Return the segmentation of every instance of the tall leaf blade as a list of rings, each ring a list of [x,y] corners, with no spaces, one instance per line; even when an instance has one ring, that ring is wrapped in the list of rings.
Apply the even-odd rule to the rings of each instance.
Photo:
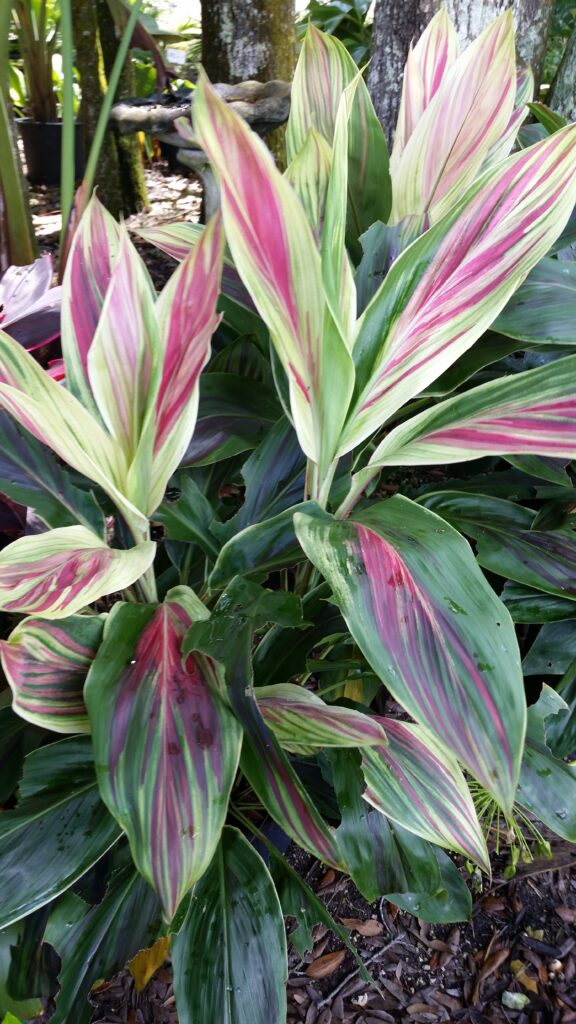
[[[125,589],[141,577],[151,565],[155,555],[156,545],[152,542],[144,542],[128,550],[113,549],[85,527],[77,526],[56,529],[44,533],[21,537],[0,552],[0,607],[5,611],[26,613],[51,618],[62,618],[74,614],[103,596]]]
[[[104,623],[104,616],[71,616],[57,623],[31,618],[24,620],[13,630],[8,639],[0,643],[0,654],[4,671],[13,695],[13,709],[23,718],[37,725],[57,732],[70,733],[89,732],[89,722],[83,697],[83,687],[88,671],[100,644]]]
[[[474,774],[502,806],[511,807],[517,782],[525,729],[526,710],[517,644],[510,615],[487,584],[463,538],[439,518],[398,495],[346,522],[301,515],[295,516],[297,535],[309,558],[328,580],[353,636],[373,668],[396,699]]]
[[[327,467],[332,460],[352,388],[353,370],[350,355],[326,308],[319,255],[312,231],[300,202],[288,183],[277,170],[265,145],[217,95],[204,78],[195,95],[195,116],[197,131],[221,182],[223,216],[227,239],[237,268],[271,334],[272,339],[289,380],[291,408],[301,445],[310,459]]]
[[[572,382],[576,371],[576,356],[567,356],[548,365],[482,385],[441,403],[412,418],[390,432],[371,457],[370,466],[427,464],[461,462],[487,455],[529,454],[572,459],[576,454],[576,399]]]
[[[353,352],[357,371],[357,396],[353,402],[340,451],[346,451],[366,438],[405,403],[426,388],[482,335],[535,264],[546,253],[568,219],[576,199],[576,126],[571,126],[518,154],[486,173],[449,215],[402,253],[360,319]]]
[[[327,704],[314,694],[300,686],[292,684],[278,684],[268,687],[260,687],[255,690],[256,702],[264,720],[274,733],[282,746],[293,751],[301,748],[384,746],[387,742],[385,730],[381,722],[375,718],[350,708]]]
[[[286,1016],[286,998],[285,987],[287,976],[286,943],[282,912],[274,884],[260,856],[236,828],[226,827],[211,865],[194,890],[186,919],[173,941],[174,987],[180,1024],[193,1024],[197,1021],[217,1021],[221,1024],[284,1024]]]
[[[159,325],[162,366],[155,411],[155,434],[148,511],[153,511],[161,501],[168,480],[182,459],[193,433],[198,410],[200,373],[209,357],[211,337],[219,322],[216,308],[220,287],[224,242],[221,219],[218,214],[206,227],[197,245],[173,275],[159,297],[156,311]]]
[[[86,681],[85,696],[89,714],[103,800],[126,832],[137,868],[158,893],[166,919],[171,920],[183,896],[207,868],[217,847],[240,754],[241,729],[219,695],[218,684],[210,663],[194,656],[182,660],[182,640],[200,603],[177,591],[161,606],[116,605],[109,618],[102,645]]]
[[[362,749],[362,768],[367,785],[363,798],[385,815],[421,837],[439,845],[460,852],[490,873],[490,863],[485,841],[466,782],[456,759],[423,727],[389,719],[380,719],[389,741],[387,748],[373,747]]]
[[[62,350],[65,363],[68,388],[79,398],[88,409],[95,409],[87,377],[87,366],[88,354],[99,320],[119,246],[121,233],[118,224],[94,195],[91,199],[74,235],[72,246],[68,257],[63,284],[62,325]]]
[[[516,91],[516,76],[512,12],[506,12],[486,29],[445,72],[443,79],[413,130],[398,159],[393,161],[393,201],[392,222],[397,222],[410,215],[420,216],[427,215],[435,222],[449,210],[463,190],[469,186],[480,169],[487,152],[505,131],[513,111]]]

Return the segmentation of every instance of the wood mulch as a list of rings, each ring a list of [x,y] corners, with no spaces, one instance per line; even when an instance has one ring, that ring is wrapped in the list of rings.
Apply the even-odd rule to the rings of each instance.
[[[288,1024],[354,1024],[464,1022],[472,1024],[569,1024],[576,1021],[576,846],[552,839],[553,858],[520,866],[515,878],[508,882],[497,873],[503,867],[496,861],[493,881],[484,892],[474,894],[472,922],[463,925],[431,926],[382,900],[371,905],[364,900],[347,877],[325,869],[299,850],[288,853],[291,861],[326,904],[335,921],[348,924],[356,948],[375,984],[360,979],[357,963],[335,935],[320,924],[314,929],[314,948],[303,962],[289,943]],[[128,969],[94,989],[90,998],[95,1008],[92,1024],[178,1024],[170,964],[164,964],[142,992],[137,992]],[[146,172],[152,210],[128,219],[128,227],[141,227],[183,219],[198,220],[201,197],[199,184],[160,165]],[[35,226],[43,251],[55,250],[60,226],[55,190],[34,192],[32,198]],[[135,237],[135,243],[145,259],[158,288],[164,285],[175,263]],[[287,920],[288,937],[295,923]]]

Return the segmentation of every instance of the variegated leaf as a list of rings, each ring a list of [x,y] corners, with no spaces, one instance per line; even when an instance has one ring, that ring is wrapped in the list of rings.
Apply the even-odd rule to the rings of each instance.
[[[443,520],[405,498],[397,496],[356,516],[354,522],[301,514],[295,516],[296,532],[307,555],[332,586],[337,602],[360,649],[395,698],[472,772],[503,807],[511,807],[516,786],[524,738],[526,711],[518,648],[511,617],[485,580],[466,541]]]
[[[89,673],[85,689],[102,798],[127,834],[136,866],[158,893],[167,920],[171,920],[184,895],[208,867],[217,845],[226,816],[229,796],[240,754],[241,728],[222,699],[213,663],[195,654],[182,658],[182,640],[193,619],[206,615],[205,609],[187,588],[176,588],[161,606],[116,605],[109,617],[101,647]]]
[[[348,348],[352,348],[355,328],[357,300],[353,272],[345,245],[347,212],[348,172],[347,159],[350,117],[360,81],[360,73],[343,92],[338,109],[335,126],[331,169],[326,196],[325,219],[321,243],[322,276],[327,302],[331,313]]]
[[[365,800],[403,827],[436,844],[461,853],[490,873],[490,862],[485,840],[474,807],[469,790],[456,758],[425,729],[420,726],[382,717],[380,722],[389,740],[388,747],[373,747],[362,749],[362,768],[367,786],[363,795]]]
[[[357,377],[356,391],[339,451],[346,452],[369,436],[410,399],[425,389],[481,336],[534,265],[545,254],[566,223],[576,200],[576,126],[569,127],[512,157],[484,175],[451,213],[401,254],[360,319],[354,349]]]
[[[515,105],[508,124],[504,132],[488,152],[483,165],[484,169],[495,165],[507,157],[515,144],[518,132],[529,112],[528,105],[533,98],[534,88],[534,77],[530,66],[517,68]]]
[[[147,521],[137,508],[128,501],[123,492],[127,469],[125,457],[99,423],[70,392],[51,378],[32,357],[7,335],[0,331],[0,405],[34,436],[49,447],[68,464],[102,487],[129,520],[147,527]]]
[[[155,432],[151,480],[146,480],[148,495],[148,512],[152,512],[161,502],[168,480],[180,463],[192,436],[197,417],[200,373],[209,356],[211,337],[219,322],[216,307],[220,286],[224,242],[220,214],[209,222],[196,246],[171,278],[159,297],[156,310],[162,366],[158,392],[155,404]]]
[[[353,368],[349,352],[327,309],[323,293],[320,258],[312,231],[300,202],[287,181],[275,167],[271,155],[264,144],[215,92],[204,77],[196,90],[194,106],[196,129],[221,182],[223,216],[227,239],[237,268],[271,333],[271,337],[289,379],[291,408],[301,445],[308,456],[325,470],[332,461],[353,385]]]
[[[85,527],[71,526],[20,538],[4,548],[0,554],[0,606],[4,611],[25,613],[50,618],[61,618],[72,615],[103,596],[125,589],[137,581],[153,563],[156,545],[148,540],[128,550],[112,549],[100,538]]]
[[[149,227],[144,229],[138,228],[136,232],[141,238],[160,249],[179,262],[183,261],[191,252],[197,244],[204,229],[203,225],[190,222],[177,222]]]
[[[63,284],[62,323],[62,349],[66,370],[67,385],[88,409],[95,409],[87,377],[87,364],[88,354],[99,320],[118,250],[121,234],[119,226],[94,194],[89,203],[75,233],[68,259]]]
[[[576,457],[576,395],[574,389],[574,376],[576,372],[576,356],[567,356],[548,365],[485,384],[443,402],[410,419],[390,432],[371,457],[370,466],[440,464],[466,461],[488,455],[523,453],[571,459]]]
[[[404,72],[398,119],[390,161],[391,174],[395,175],[402,152],[426,109],[441,85],[447,71],[459,56],[460,48],[457,33],[444,5],[431,20],[414,47],[410,47]]]
[[[104,616],[82,616],[74,615],[54,623],[34,618],[24,619],[0,646],[2,665],[13,695],[12,707],[22,718],[47,729],[62,733],[89,732],[89,721],[83,697],[83,685],[100,643],[104,624]]]
[[[314,129],[310,129],[304,144],[288,166],[285,176],[300,199],[312,227],[318,239],[321,237],[326,203],[326,196],[332,162],[332,150],[324,136]]]
[[[304,688],[293,684],[279,684],[271,686],[258,688],[254,691],[259,710],[265,722],[274,733],[282,746],[292,751],[307,748],[338,747],[358,747],[387,744],[386,735],[381,724],[374,718],[353,709],[327,704],[317,696]]]
[[[506,130],[513,112],[516,90],[516,76],[512,14],[509,10],[493,22],[444,73],[442,80],[396,160],[392,162],[393,194],[392,224],[410,216],[425,217],[432,223],[436,222],[451,208],[478,173],[488,152]]]

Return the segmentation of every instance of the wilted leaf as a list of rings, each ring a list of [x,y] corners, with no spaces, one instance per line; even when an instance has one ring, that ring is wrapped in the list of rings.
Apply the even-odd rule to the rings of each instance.
[[[365,920],[354,918],[340,918],[341,923],[347,927],[352,929],[365,937],[373,937],[383,934],[383,925],[378,921],[374,919]]]
[[[128,968],[134,980],[136,991],[141,993],[155,973],[167,958],[170,950],[171,936],[167,935],[160,938],[149,948],[140,950],[128,963]]]
[[[346,950],[340,950],[321,956],[307,967],[306,972],[307,976],[317,980],[327,977],[338,969],[344,961],[346,954]]]

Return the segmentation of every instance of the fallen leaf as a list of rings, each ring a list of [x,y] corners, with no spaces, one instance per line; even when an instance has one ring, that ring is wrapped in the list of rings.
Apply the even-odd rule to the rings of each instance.
[[[365,920],[353,918],[340,918],[341,923],[347,927],[358,932],[361,935],[365,937],[373,937],[383,934],[383,925],[375,919],[369,919]]]
[[[562,905],[555,908],[555,912],[564,922],[572,924],[572,923],[576,923],[576,908],[571,907],[564,905]]]
[[[476,1004],[479,998],[482,983],[506,961],[510,953],[509,947],[505,947],[492,953],[485,959],[480,971],[472,997],[472,1005]]]
[[[518,982],[525,988],[533,993],[538,994],[538,985],[536,981],[527,971],[526,965],[521,960],[516,960],[511,962],[510,966],[514,979]]]
[[[328,976],[337,970],[343,962],[346,954],[346,950],[341,950],[323,955],[309,965],[306,969],[306,975],[314,979],[322,979]]]
[[[324,874],[320,880],[318,885],[318,889],[323,889],[330,885],[334,883],[336,879],[336,875],[333,869],[328,869]]]
[[[530,1002],[529,997],[521,993],[516,993],[508,991],[503,991],[501,999],[503,1005],[510,1009],[521,1010],[525,1008]]]
[[[506,905],[500,898],[493,896],[488,896],[481,900],[481,906],[484,911],[489,912],[499,912],[506,911]]]
[[[152,978],[158,968],[162,966],[168,955],[170,947],[170,935],[157,939],[151,948],[140,950],[128,963],[128,968],[134,980],[136,991],[141,992]]]

